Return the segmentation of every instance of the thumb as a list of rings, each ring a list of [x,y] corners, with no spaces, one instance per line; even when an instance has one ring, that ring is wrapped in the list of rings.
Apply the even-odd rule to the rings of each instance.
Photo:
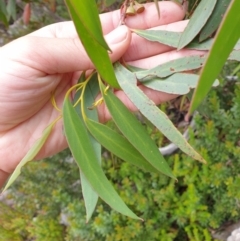
[[[28,66],[34,66],[35,71],[37,69],[42,72],[48,74],[60,74],[86,70],[95,68],[87,54],[81,42],[78,38],[54,38],[34,36],[29,36],[23,37],[5,46],[3,52],[6,50],[6,55],[9,49],[8,50],[8,46],[15,54],[15,58],[20,59],[22,63]],[[117,61],[125,52],[130,44],[131,40],[131,33],[129,29],[125,26],[119,26],[111,32],[105,36],[106,41],[108,44],[112,52],[109,55],[112,62]],[[98,54],[97,50],[95,54]],[[26,63],[22,62],[26,61]],[[42,46],[38,47],[35,46]]]
[[[112,52],[109,55],[112,62],[114,62],[116,61],[125,53],[129,46],[131,41],[131,33],[129,29],[124,25],[118,27],[111,32],[109,34],[105,35],[105,39],[109,46]]]

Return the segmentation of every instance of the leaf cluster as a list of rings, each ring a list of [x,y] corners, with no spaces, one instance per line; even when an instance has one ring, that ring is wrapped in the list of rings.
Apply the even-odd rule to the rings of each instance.
[[[97,70],[87,76],[83,72],[78,83],[67,92],[59,118],[49,125],[44,131],[42,136],[33,146],[16,169],[5,188],[6,190],[18,176],[22,168],[27,162],[32,161],[47,139],[51,130],[58,119],[63,117],[64,131],[72,154],[79,168],[88,221],[92,215],[99,197],[115,210],[131,218],[139,219],[138,212],[144,217],[144,211],[131,211],[136,206],[121,193],[121,187],[117,186],[121,196],[117,193],[106,176],[101,166],[101,145],[123,160],[142,168],[166,175],[174,179],[168,181],[174,188],[175,172],[175,166],[171,169],[159,151],[154,142],[139,122],[115,96],[113,88],[121,88],[144,116],[171,141],[192,158],[204,163],[206,158],[196,152],[169,120],[168,116],[159,109],[138,87],[138,82],[152,89],[169,93],[180,94],[186,94],[197,85],[198,71],[204,64],[206,56],[191,56],[172,61],[148,70],[138,69],[123,62],[119,62],[112,66],[108,54],[109,49],[103,36],[97,6],[94,0],[83,1],[71,0],[66,0],[66,4],[80,39]],[[196,49],[208,49],[217,46],[215,42],[211,47],[213,41],[207,40],[216,30],[220,23],[220,19],[214,16],[225,12],[229,1],[220,6],[218,1],[212,1],[202,0],[192,15],[188,25],[182,34],[166,33],[159,31],[150,31],[152,32],[133,30],[139,35],[146,38],[150,41],[157,41],[180,49],[184,47]],[[119,133],[97,122],[98,121],[95,107],[101,102],[94,102],[98,91],[102,92],[102,98],[112,116],[113,120],[118,128]],[[229,58],[239,60],[239,49],[235,48],[235,52]],[[69,95],[73,90],[77,91],[72,104],[69,99]],[[231,44],[239,47],[239,43],[236,44],[238,35],[234,35],[234,39]],[[186,188],[191,194],[195,195],[194,187],[190,186]],[[185,224],[184,218],[176,221],[180,226]],[[188,237],[196,229],[186,229]],[[167,35],[178,35],[168,41]],[[195,74],[182,73],[193,69]],[[232,8],[237,5],[236,1],[232,1]],[[199,208],[202,212],[205,208],[200,204]],[[197,34],[201,43],[196,42]],[[53,95],[52,104],[56,108]],[[125,199],[129,204],[129,208],[125,203]],[[209,88],[213,81],[208,83]],[[209,24],[214,27],[208,28]],[[112,136],[114,140],[108,138]]]
[[[86,225],[85,220],[85,207],[80,189],[78,178],[80,172],[67,151],[51,158],[37,163],[33,162],[26,166],[17,182],[13,185],[8,198],[12,198],[14,210],[1,213],[4,221],[1,225],[11,231],[12,237],[18,235],[20,240],[27,240],[31,237],[37,240],[45,240],[40,238],[42,234],[53,232],[57,233],[61,231],[63,239],[71,241],[76,240],[110,240],[144,240],[148,241],[161,240],[177,241],[184,240],[215,240],[210,234],[218,231],[225,223],[239,220],[239,212],[238,203],[240,199],[239,192],[240,175],[238,122],[240,117],[240,89],[238,83],[226,81],[216,90],[212,90],[202,106],[200,113],[195,118],[195,129],[190,132],[190,143],[198,149],[208,161],[208,165],[202,165],[195,162],[184,154],[178,153],[166,158],[173,171],[174,175],[178,178],[178,183],[160,174],[145,172],[138,168],[120,160],[104,150],[103,168],[107,176],[118,190],[124,201],[128,203],[132,210],[146,220],[141,222],[120,215],[100,200],[91,221]],[[67,217],[65,225],[55,223],[55,229],[50,224],[52,219],[59,220],[63,214]],[[56,237],[48,240],[63,240]],[[34,228],[34,237],[32,233],[30,227]]]

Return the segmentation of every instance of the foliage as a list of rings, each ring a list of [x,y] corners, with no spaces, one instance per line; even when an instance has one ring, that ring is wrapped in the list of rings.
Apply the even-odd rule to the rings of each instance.
[[[222,22],[216,34],[214,42],[200,75],[199,82],[193,97],[190,109],[191,112],[196,109],[208,92],[211,87],[211,85],[220,72],[229,55],[233,49],[240,37],[240,32],[238,31],[238,27],[240,23],[240,19],[239,15],[236,19],[237,10],[240,6],[240,2],[236,0],[232,0],[222,20]],[[224,9],[225,7],[224,5],[229,5],[226,3],[221,7]],[[219,52],[222,54],[219,57]],[[191,19],[188,25],[191,23]],[[228,36],[226,39],[226,35]]]
[[[207,100],[208,104],[202,107],[205,112],[204,116],[196,116],[196,133],[191,133],[191,143],[203,156],[208,162],[208,166],[196,164],[188,157],[183,154],[176,154],[166,160],[172,168],[173,175],[178,179],[178,183],[162,175],[145,173],[115,158],[114,166],[107,157],[103,166],[107,176],[119,192],[122,198],[136,214],[146,220],[142,223],[120,216],[100,201],[92,220],[88,225],[83,225],[84,204],[78,200],[79,191],[72,187],[73,182],[71,175],[72,170],[66,176],[66,162],[64,157],[60,166],[64,171],[59,169],[56,176],[51,177],[42,173],[46,164],[51,171],[56,165],[43,162],[41,173],[37,172],[35,166],[40,164],[33,163],[25,168],[25,173],[35,173],[34,182],[26,181],[24,175],[19,182],[25,182],[19,190],[15,190],[17,197],[14,208],[24,216],[11,219],[4,217],[10,221],[2,224],[2,231],[7,239],[25,240],[29,239],[42,240],[138,240],[211,240],[210,228],[216,229],[225,221],[239,218],[237,207],[239,200],[237,189],[239,182],[238,170],[239,164],[237,157],[239,156],[237,134],[239,132],[237,122],[240,112],[239,108],[240,92],[238,85],[233,86],[236,96],[228,105],[222,105],[222,96],[218,91],[228,86],[225,85],[217,91],[213,91]],[[89,8],[85,11],[77,11],[77,2],[73,0],[66,1],[79,33],[84,31],[86,39],[81,39],[86,49],[102,78],[116,88],[121,81],[116,82],[115,77],[109,75],[97,58],[94,59],[95,52],[93,46],[102,48],[102,54],[107,58],[106,50],[108,48],[99,34],[100,26],[99,21],[94,14],[94,22],[87,21],[88,25],[82,20],[89,15]],[[92,174],[97,175],[101,172],[88,173],[89,166],[75,155],[74,139],[70,140],[71,132],[76,130],[72,124],[72,130],[68,131],[69,119],[64,127],[72,151],[80,167],[89,182],[94,185],[95,190],[101,198],[105,194],[98,187],[97,182],[102,180],[93,179]],[[130,140],[126,133],[122,134],[130,141],[129,145],[141,153],[142,147],[136,140]],[[64,227],[58,223],[62,213],[67,214],[69,226]],[[32,190],[29,200],[35,201],[26,205],[27,201],[22,195],[26,196],[26,189]],[[64,117],[69,116],[76,123],[79,117],[65,110]],[[90,79],[86,79],[76,87],[81,87],[81,93],[84,93],[85,87]],[[111,94],[107,94],[108,101],[118,106]],[[85,108],[80,105],[82,112],[83,119],[86,125]],[[148,162],[147,157],[151,152],[151,148],[145,148],[145,157]],[[191,35],[191,39],[186,40],[182,47],[188,44],[197,35]],[[20,205],[29,207],[23,212],[19,209]],[[130,94],[136,99],[139,93],[134,91]],[[108,92],[107,87],[102,88],[103,96]],[[70,164],[75,167],[74,177],[79,176],[76,166]],[[39,192],[41,196],[35,197],[36,187]],[[14,18],[13,10],[7,19]],[[111,206],[117,210],[119,202]],[[111,192],[109,194],[110,199],[109,203],[113,203]],[[2,18],[3,22],[7,25],[6,19]],[[99,75],[99,86],[102,82]],[[226,204],[230,208],[225,211]],[[174,73],[170,72],[165,78]],[[143,78],[150,78],[146,74]],[[96,31],[91,32],[94,26]],[[94,1],[88,1],[89,5]],[[86,130],[86,136],[90,134]],[[51,187],[47,185],[51,181]],[[54,201],[48,197],[54,197]],[[10,194],[15,196],[14,191]],[[51,201],[52,207],[48,206]],[[93,159],[88,156],[89,161]],[[106,201],[109,198],[102,198]],[[201,2],[206,4],[206,0]],[[69,178],[70,182],[65,181]]]
[[[66,0],[66,4],[74,24],[79,37],[87,53],[95,66],[98,77],[98,82],[106,105],[123,135],[129,141],[125,148],[125,156],[133,147],[141,154],[147,164],[147,161],[160,172],[174,178],[174,176],[155,144],[150,138],[144,144],[142,140],[146,140],[147,135],[145,131],[141,129],[141,125],[132,125],[133,119],[130,111],[126,109],[123,116],[123,108],[120,108],[121,104],[111,91],[106,91],[110,86],[116,88],[122,87],[123,90],[143,115],[147,118],[163,133],[182,150],[193,158],[200,161],[205,162],[205,160],[189,145],[185,139],[168,119],[168,117],[143,93],[138,89],[134,74],[132,74],[132,92],[128,94],[121,79],[128,78],[129,72],[122,67],[118,72],[122,76],[118,78],[115,74],[117,70],[113,68],[107,52],[110,50],[103,37],[100,20],[96,4],[94,0],[83,1],[71,0]],[[87,122],[88,118],[85,113],[84,98],[86,87],[89,83],[94,75],[91,75],[67,91],[65,98],[62,112],[59,117],[49,125],[52,126],[63,116],[64,129],[67,141],[73,155],[81,170],[80,174],[84,176],[94,189],[92,193],[96,193],[114,209],[125,215],[136,218],[137,216],[133,214],[113,188],[105,176],[101,168],[97,164],[97,156],[101,153],[101,149],[97,148],[98,152],[96,152],[96,146],[105,145],[106,142],[92,143]],[[34,159],[42,145],[34,144],[27,154],[21,161],[11,176],[10,180],[5,187],[4,191],[8,188],[19,175],[24,164]],[[135,0],[125,0],[120,9],[121,16],[120,21],[121,25],[125,23],[125,19],[129,12],[129,8],[133,8],[134,13],[140,13],[144,10],[144,6],[140,5],[141,12]],[[174,73],[189,70],[188,66],[191,61],[187,61],[179,70],[169,71],[162,76],[157,76],[146,74],[141,77],[150,81],[156,77],[160,77],[167,78],[160,81],[167,81],[168,77]],[[82,92],[74,107],[79,106],[83,122],[73,107],[68,100],[70,92],[75,89]],[[30,6],[28,2],[23,15],[23,21],[28,22],[24,17],[27,14],[30,19]],[[87,212],[94,209],[96,202],[93,202],[93,207],[87,208]],[[44,136],[39,143],[43,144],[47,139]],[[57,108],[53,96],[52,105]],[[79,146],[75,143],[80,143],[81,150],[79,152]],[[158,14],[160,18],[160,12],[157,4]],[[98,125],[99,131],[103,128]],[[48,126],[44,131],[47,133]],[[108,142],[113,140],[104,139]],[[80,127],[81,133],[77,131]],[[135,132],[139,134],[134,137]],[[103,183],[102,187],[98,183]],[[192,40],[188,40],[187,44]],[[136,119],[134,123],[138,123]],[[92,215],[88,214],[89,218]],[[136,131],[137,126],[139,127]]]
[[[72,202],[74,198],[77,199],[80,193],[77,183],[80,183],[77,181],[79,174],[78,170],[69,155],[68,150],[52,158],[45,161],[32,163],[24,171],[23,177],[13,187],[8,195],[8,200],[14,200],[14,209],[9,208],[4,214],[2,211],[6,209],[2,206],[1,208],[1,227],[8,231],[12,234],[21,236],[21,240],[28,240],[32,239],[41,240],[63,240],[63,234],[64,228],[60,223],[60,213],[67,205],[67,204]],[[53,176],[49,175],[51,170],[57,173]],[[1,238],[5,237],[1,232]],[[38,172],[40,168],[42,172]]]
[[[166,158],[172,169],[179,182],[176,182],[162,175],[147,173],[138,168],[111,156],[108,152],[104,152],[103,167],[107,176],[118,190],[121,196],[137,214],[144,218],[144,222],[133,220],[118,214],[101,201],[99,201],[96,211],[87,225],[85,221],[85,209],[80,190],[78,178],[78,168],[66,151],[50,159],[31,163],[24,168],[23,174],[13,186],[9,195],[14,201],[14,208],[12,212],[15,217],[10,216],[11,212],[1,216],[4,220],[4,226],[11,230],[12,235],[18,235],[20,240],[26,240],[33,238],[40,241],[43,235],[55,233],[56,237],[49,236],[48,240],[66,240],[73,241],[84,240],[88,241],[103,240],[144,240],[148,241],[161,240],[177,241],[186,240],[213,240],[211,232],[221,227],[224,223],[238,220],[240,211],[238,203],[240,199],[239,190],[240,181],[239,142],[240,92],[239,83],[224,81],[220,88],[211,91],[209,96],[201,107],[200,114],[195,117],[196,127],[190,134],[190,143],[201,152],[208,162],[207,165],[198,164],[184,154],[178,153]],[[67,226],[62,226],[58,221],[63,214],[67,216]],[[148,126],[148,130],[156,138],[155,127]],[[57,236],[61,231],[62,239]],[[158,139],[162,141],[162,136],[158,135]],[[54,172],[55,176],[50,175]]]

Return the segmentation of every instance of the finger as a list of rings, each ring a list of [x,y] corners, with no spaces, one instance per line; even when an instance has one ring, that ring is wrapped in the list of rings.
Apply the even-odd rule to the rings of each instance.
[[[125,23],[129,28],[146,29],[179,21],[183,19],[185,15],[185,11],[180,5],[175,3],[171,1],[159,1],[160,14],[160,18],[158,17],[158,13],[156,8],[155,3],[148,3],[144,4],[145,8],[144,12],[135,15],[131,17],[126,17]],[[119,10],[104,14],[100,16],[103,28],[103,33],[107,33],[111,31],[119,25],[120,18],[120,14]]]
[[[157,14],[155,4],[151,3],[145,5],[146,9],[143,13],[133,17],[127,18],[126,22],[128,26],[132,28],[143,29],[150,28],[176,32],[183,31],[186,25],[187,25],[187,21],[175,22],[182,19],[185,13],[183,9],[176,4],[172,2],[160,2],[159,4],[161,12],[160,20],[157,15],[151,20],[151,17],[153,12]],[[131,43],[127,51],[124,55],[125,61],[130,61],[134,60],[148,57],[168,51],[172,49],[168,46],[155,42],[151,42],[140,37],[133,33]],[[62,38],[77,38],[77,34],[74,27],[73,23],[70,21],[50,25],[37,31],[32,33],[31,35],[36,36],[44,36]],[[118,9],[117,11],[115,11],[100,15],[103,27],[104,33],[108,32],[116,27],[119,22],[120,13]]]
[[[126,25],[131,28],[144,29],[152,28],[161,25],[163,25],[179,21],[183,19],[185,15],[185,11],[182,7],[175,3],[170,1],[159,1],[160,13],[160,19],[158,16],[155,4],[151,3],[144,4],[145,8],[144,12],[135,16],[126,19]],[[75,29],[74,25],[72,21],[63,22],[50,25],[40,29],[28,35],[34,36],[54,38],[77,38],[78,36]],[[120,20],[120,9],[115,11],[106,13],[100,15],[100,19],[102,24],[103,32],[105,34],[107,34],[114,30],[119,24]]]
[[[141,37],[134,33],[132,35],[132,40],[130,45],[123,57],[125,61],[132,61],[145,58],[163,53],[172,50],[173,48],[163,44],[157,42],[153,42],[145,39]],[[165,25],[152,28],[152,30],[162,30],[174,32],[182,32],[185,28],[187,26],[188,20],[184,21],[181,21]]]
[[[35,74],[41,72],[44,77],[46,73],[47,74],[58,74],[78,71],[90,69],[94,67],[91,61],[86,53],[84,48],[81,43],[78,39],[69,39],[41,38],[33,36],[28,36],[17,40],[12,42],[1,49],[1,56],[6,55],[10,52],[14,52],[14,61],[19,62],[21,61],[22,64],[30,67],[33,69]],[[110,47],[112,51],[110,57],[113,62],[119,59],[124,53],[127,49],[131,41],[131,34],[129,29],[125,26],[120,26],[112,31],[112,32],[105,36],[106,40]],[[41,46],[41,48],[36,48],[36,46]]]

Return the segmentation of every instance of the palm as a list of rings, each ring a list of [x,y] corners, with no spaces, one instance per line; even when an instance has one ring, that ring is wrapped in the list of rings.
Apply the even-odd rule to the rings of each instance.
[[[8,159],[17,162],[23,157],[22,155],[28,151],[30,146],[39,138],[44,128],[60,115],[58,111],[53,106],[51,102],[51,94],[55,91],[55,96],[57,103],[61,104],[67,90],[72,85],[73,73],[63,74],[46,75],[41,71],[36,71],[36,69],[30,69],[23,64],[19,65],[16,63],[17,72],[14,70],[1,78],[1,92],[1,105],[4,105],[5,111],[1,118],[0,126],[0,130],[4,135],[4,139],[0,138],[5,142],[1,146],[1,153]],[[58,123],[52,134],[52,137],[48,146],[52,148],[46,150],[45,148],[39,157],[55,153],[55,148],[51,147],[53,146],[60,150],[66,147],[66,142],[61,130],[61,123]],[[13,74],[15,73],[24,73],[19,76]]]

